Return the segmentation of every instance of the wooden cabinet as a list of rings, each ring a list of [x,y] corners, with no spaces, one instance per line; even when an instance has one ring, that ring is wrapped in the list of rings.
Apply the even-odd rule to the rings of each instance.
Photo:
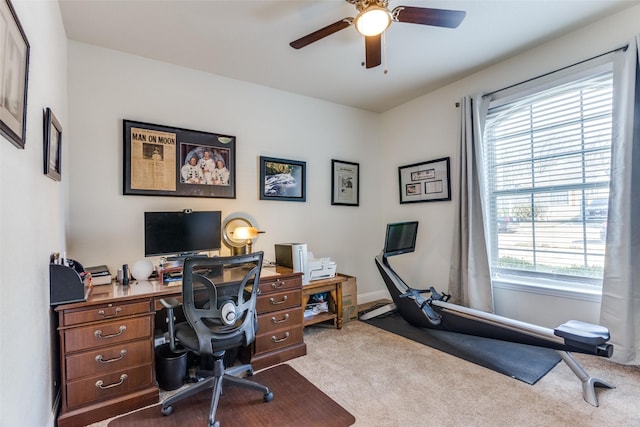
[[[57,422],[59,427],[82,426],[159,401],[159,392],[155,382],[152,333],[153,329],[153,314],[151,297],[143,300],[96,304],[78,303],[58,306],[62,388],[61,412]]]
[[[159,390],[155,377],[154,346],[153,336],[155,312],[162,309],[160,298],[181,298],[181,282],[133,281],[129,286],[109,285],[93,287],[87,301],[60,305],[54,310],[58,313],[60,352],[61,390],[61,409],[58,421],[58,427],[83,426],[159,402]],[[261,274],[259,296],[257,301],[258,331],[254,343],[243,351],[240,358],[251,362],[254,369],[261,369],[306,354],[306,346],[303,340],[301,273],[293,273],[291,269],[280,267],[265,267]]]
[[[262,276],[260,283],[259,294],[256,305],[258,317],[258,329],[254,343],[240,355],[244,363],[250,362],[253,368],[257,370],[306,354],[306,346],[303,340],[302,308],[301,304],[302,294],[301,273],[291,273],[287,275],[281,275],[276,277]]]

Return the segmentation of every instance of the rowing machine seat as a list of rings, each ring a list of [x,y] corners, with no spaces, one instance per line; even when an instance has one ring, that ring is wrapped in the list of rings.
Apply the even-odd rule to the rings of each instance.
[[[571,320],[559,326],[554,330],[554,334],[565,339],[590,345],[596,345],[603,344],[610,339],[610,335],[608,329],[605,327],[576,320]]]

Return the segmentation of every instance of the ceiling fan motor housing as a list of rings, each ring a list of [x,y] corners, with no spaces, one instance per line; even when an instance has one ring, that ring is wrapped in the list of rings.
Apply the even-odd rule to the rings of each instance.
[[[361,12],[371,6],[377,6],[383,8],[388,8],[388,0],[345,0],[348,2],[355,5],[359,12]]]

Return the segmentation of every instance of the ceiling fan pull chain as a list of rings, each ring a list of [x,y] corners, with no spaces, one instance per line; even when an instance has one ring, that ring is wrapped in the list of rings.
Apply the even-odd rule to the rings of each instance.
[[[383,72],[385,75],[388,74],[387,63],[386,44],[386,32],[383,32],[382,35],[382,43],[383,57],[383,61],[384,67],[385,67]]]

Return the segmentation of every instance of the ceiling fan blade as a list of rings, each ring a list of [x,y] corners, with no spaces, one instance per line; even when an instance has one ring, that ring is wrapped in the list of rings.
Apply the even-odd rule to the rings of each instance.
[[[381,56],[382,46],[381,41],[382,35],[380,34],[376,36],[366,36],[365,39],[366,68],[372,68],[381,65]]]
[[[392,15],[396,21],[401,22],[435,26],[441,27],[452,28],[458,27],[466,15],[466,12],[452,10],[402,6],[398,6],[392,10]]]
[[[353,18],[348,17],[320,29],[305,36],[290,43],[290,46],[296,49],[299,49],[319,40],[328,36],[336,32],[346,28],[350,26],[353,20]]]

